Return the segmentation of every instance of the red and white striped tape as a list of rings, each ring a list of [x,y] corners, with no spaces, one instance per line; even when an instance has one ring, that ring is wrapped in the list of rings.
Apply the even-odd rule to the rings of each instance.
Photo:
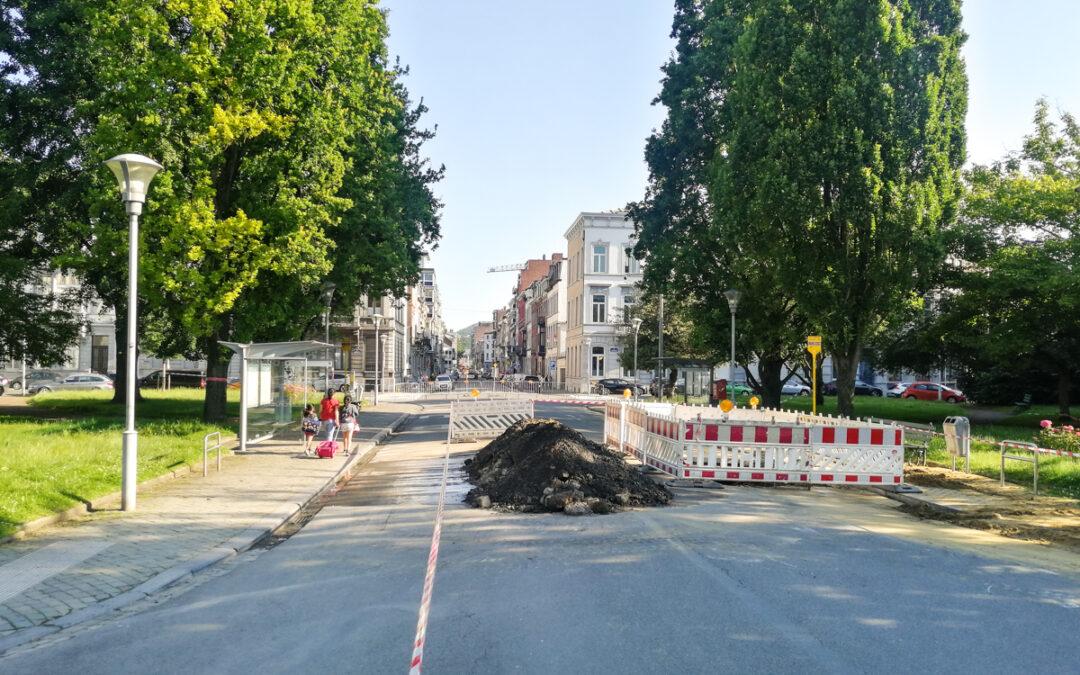
[[[534,399],[534,403],[553,404],[579,405],[586,406],[593,406],[604,405],[609,402],[605,400],[588,400],[566,399]]]
[[[410,675],[417,675],[421,672],[427,627],[439,552],[448,470],[450,445],[448,438],[444,460],[444,464],[431,543],[428,559],[417,625],[409,671]]]
[[[1055,449],[1036,447],[1021,443],[1003,441],[999,445],[1026,450],[1042,454],[1046,454],[1069,457],[1076,459],[1080,459],[1080,453],[1076,453],[1069,451]]]

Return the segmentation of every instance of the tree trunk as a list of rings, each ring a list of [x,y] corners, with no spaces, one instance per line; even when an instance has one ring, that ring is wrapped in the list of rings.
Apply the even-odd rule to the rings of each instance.
[[[834,351],[832,355],[834,372],[837,384],[838,410],[841,415],[848,417],[854,417],[853,397],[854,393],[854,384],[861,350],[857,344],[844,351]]]
[[[1070,407],[1070,394],[1072,382],[1068,364],[1061,368],[1058,375],[1057,390],[1057,396],[1059,408],[1059,413],[1062,417],[1071,418]]]
[[[206,353],[207,366],[206,375],[206,388],[204,402],[203,421],[209,423],[220,423],[226,419],[226,399],[228,367],[232,352],[221,345],[216,334],[208,339]]]
[[[114,303],[113,308],[115,317],[114,328],[114,338],[116,346],[116,377],[114,383],[114,393],[112,402],[122,404],[126,402],[127,380],[127,309],[125,305]],[[136,369],[136,381],[135,398],[137,402],[142,400],[138,377],[137,364],[137,349],[133,365]]]
[[[777,356],[763,355],[758,358],[758,377],[760,382],[764,407],[779,408],[781,404],[782,388],[782,371],[785,360]]]

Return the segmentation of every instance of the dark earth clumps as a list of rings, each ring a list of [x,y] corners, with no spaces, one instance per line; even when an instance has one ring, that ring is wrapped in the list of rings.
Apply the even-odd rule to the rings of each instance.
[[[466,495],[466,501],[475,506],[504,508],[529,512],[561,511],[567,514],[608,513],[629,506],[650,506],[668,504],[672,497],[670,492],[629,465],[619,454],[585,438],[582,434],[552,419],[528,419],[514,424],[465,463],[465,470],[475,487]]]

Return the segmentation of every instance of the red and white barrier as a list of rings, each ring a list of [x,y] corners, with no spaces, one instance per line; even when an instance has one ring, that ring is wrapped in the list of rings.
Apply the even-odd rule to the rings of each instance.
[[[832,417],[802,420],[799,413],[781,411],[736,409],[727,415],[718,409],[652,403],[608,402],[605,408],[605,439],[608,444],[638,458],[644,463],[680,478],[757,482],[781,482],[802,484],[859,485],[900,484],[903,476],[903,430],[900,426]]]

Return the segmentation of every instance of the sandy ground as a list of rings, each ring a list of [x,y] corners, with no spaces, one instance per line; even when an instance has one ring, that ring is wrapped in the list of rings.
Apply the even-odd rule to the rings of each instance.
[[[1041,542],[1080,554],[1080,502],[1065,498],[1046,496],[1034,496],[1031,491],[1020,486],[1008,484],[1002,486],[993,479],[949,470],[945,468],[913,466],[905,467],[905,479],[908,483],[923,487],[925,498],[956,510],[951,512],[919,506],[906,506],[902,509],[922,518],[937,520],[1014,538]]]

